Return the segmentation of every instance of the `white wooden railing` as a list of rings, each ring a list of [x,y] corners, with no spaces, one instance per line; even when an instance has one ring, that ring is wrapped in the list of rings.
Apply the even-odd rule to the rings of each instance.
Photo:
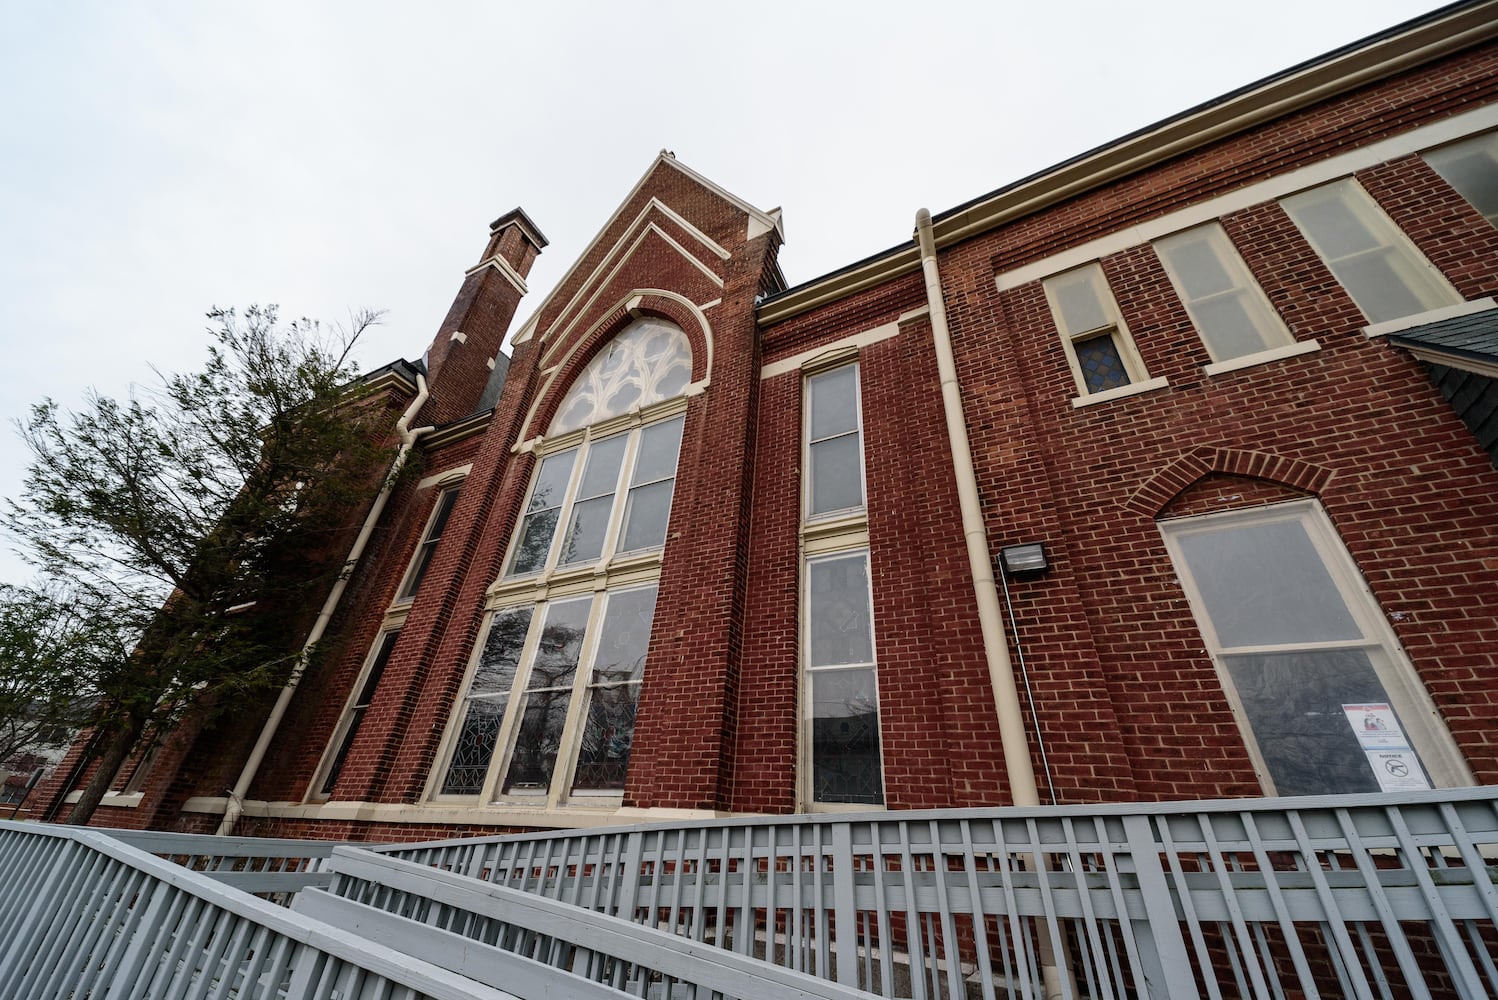
[[[287,910],[92,830],[0,822],[0,870],[6,874],[0,893],[0,995],[9,1000],[71,998],[147,998],[163,1000],[194,998],[385,998],[407,1000],[418,998],[514,1000],[512,995],[386,948],[373,948],[367,939]]]
[[[1036,997],[1047,974],[1063,996],[1197,998],[1345,996],[1383,1000],[1406,997],[1498,998],[1498,868],[1498,787],[1393,795],[1083,807],[784,817],[465,840],[383,849],[388,855],[598,912],[888,997]],[[384,909],[410,908],[411,896],[369,879],[340,878],[331,890]],[[489,911],[477,907],[472,916],[479,926]]]
[[[1052,808],[773,817],[464,840],[374,849],[240,838],[191,838],[0,823],[0,997],[615,997],[769,1000],[782,997],[1040,998],[1046,986],[1062,997],[1101,998],[1488,998],[1498,996],[1498,787],[1394,795]],[[296,897],[290,912],[241,891]]]

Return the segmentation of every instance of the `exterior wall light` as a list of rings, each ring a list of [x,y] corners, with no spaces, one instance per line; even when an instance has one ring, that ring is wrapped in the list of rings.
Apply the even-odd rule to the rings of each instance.
[[[1048,570],[1049,566],[1043,543],[1038,542],[1002,547],[999,554],[1001,564],[1006,574],[1011,576],[1035,573],[1042,573]]]

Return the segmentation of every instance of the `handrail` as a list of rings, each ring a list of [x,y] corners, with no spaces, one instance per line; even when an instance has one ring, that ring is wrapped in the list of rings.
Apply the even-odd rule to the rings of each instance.
[[[1450,983],[1455,997],[1498,996],[1498,971],[1492,955],[1498,930],[1498,787],[1409,793],[1254,800],[761,817],[520,835],[383,848],[382,853],[666,930],[702,943],[736,950],[885,996],[941,997],[1039,995],[1042,934],[1072,965],[1066,996],[1280,997],[1286,989],[1376,999],[1387,982],[1422,996],[1429,983]]]
[[[515,1000],[512,994],[488,987],[399,952],[373,949],[360,937],[218,884],[213,880],[89,829],[0,822],[0,869],[14,874],[0,898],[0,979],[9,997],[104,996],[172,999],[213,995],[219,997],[353,998],[398,995],[459,1000]]]

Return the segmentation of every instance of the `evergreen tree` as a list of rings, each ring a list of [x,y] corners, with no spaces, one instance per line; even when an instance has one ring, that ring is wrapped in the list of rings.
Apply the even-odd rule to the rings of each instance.
[[[7,503],[5,525],[30,562],[64,584],[113,629],[136,637],[130,654],[98,673],[96,702],[84,721],[95,731],[90,747],[99,765],[67,821],[86,822],[133,748],[147,730],[159,738],[190,712],[210,716],[242,707],[262,690],[282,685],[301,664],[299,625],[339,573],[347,528],[373,497],[391,457],[392,411],[359,383],[349,352],[376,315],[359,314],[345,331],[304,320],[280,326],[274,308],[251,307],[241,316],[229,309],[210,312],[212,340],[206,365],[196,373],[160,375],[160,384],[123,402],[93,393],[77,412],[65,412],[49,399],[36,405],[20,430],[33,455],[20,499]]]

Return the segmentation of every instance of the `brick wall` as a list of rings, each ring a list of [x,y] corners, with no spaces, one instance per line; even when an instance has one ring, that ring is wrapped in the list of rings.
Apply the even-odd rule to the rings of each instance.
[[[1209,377],[1210,357],[1150,245],[1120,246],[1099,261],[1150,376],[1169,380],[1160,390],[1074,407],[1075,384],[1039,280],[999,291],[995,275],[1260,180],[1498,98],[1498,47],[1485,46],[1312,107],[942,250],[941,271],[989,547],[1044,540],[1052,563],[1047,575],[1011,581],[1010,652],[1025,664],[1037,711],[1024,713],[1042,792],[1064,802],[1255,795],[1262,789],[1161,537],[1157,521],[1312,496],[1323,506],[1480,781],[1498,781],[1498,494],[1498,472],[1410,357],[1361,333],[1366,319],[1274,201],[1234,211],[1219,221],[1293,337],[1320,350]],[[625,805],[781,813],[796,808],[799,764],[802,374],[760,378],[760,368],[907,317],[898,334],[862,349],[863,439],[886,803],[894,808],[997,804],[1010,799],[960,518],[921,274],[908,274],[758,330],[752,304],[774,263],[775,236],[747,239],[743,209],[661,160],[541,308],[534,338],[516,346],[504,392],[484,433],[427,456],[430,471],[471,462],[473,466],[333,796],[339,800],[420,803],[536,464],[519,443],[541,434],[570,382],[628,321],[631,296],[648,288],[637,310],[671,319],[687,333],[704,392],[689,399]],[[425,524],[435,493],[406,486],[396,494],[336,622],[329,654],[308,677],[252,797],[296,800],[305,792]],[[1414,155],[1359,171],[1356,178],[1467,299],[1498,293],[1498,232]],[[433,345],[444,375],[457,362],[448,327],[498,343],[514,304],[471,275]],[[489,831],[426,821],[409,823],[300,820],[253,821],[254,832],[388,840]],[[207,794],[211,769],[179,772],[172,795]],[[450,384],[475,397],[483,382],[475,370]],[[690,229],[651,204],[656,198],[690,222]],[[704,248],[697,232],[718,243],[728,258]],[[701,267],[670,243],[695,248]]]

